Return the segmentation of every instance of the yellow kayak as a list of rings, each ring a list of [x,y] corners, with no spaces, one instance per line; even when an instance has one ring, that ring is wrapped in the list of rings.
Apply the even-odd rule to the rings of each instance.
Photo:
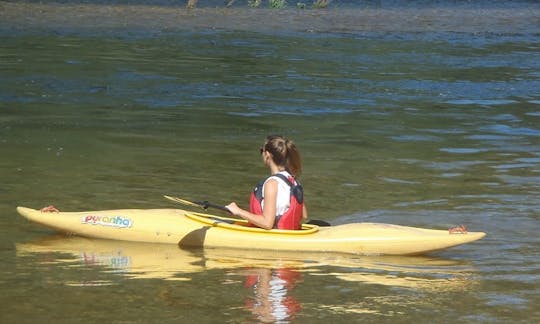
[[[486,235],[482,232],[451,233],[447,230],[435,230],[380,223],[356,223],[324,227],[304,224],[301,230],[266,230],[246,226],[246,221],[207,214],[197,213],[180,209],[133,209],[75,212],[44,212],[24,207],[17,207],[17,212],[29,220],[60,232],[79,235],[85,237],[139,242],[175,244],[181,246],[230,248],[285,251],[326,252],[333,252],[372,255],[415,255],[428,253],[475,241]]]

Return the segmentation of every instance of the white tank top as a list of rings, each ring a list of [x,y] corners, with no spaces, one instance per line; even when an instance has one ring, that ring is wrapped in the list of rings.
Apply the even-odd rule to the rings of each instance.
[[[263,199],[261,203],[261,207],[264,208],[264,187],[269,179],[273,179],[277,181],[278,185],[276,207],[276,216],[281,216],[287,211],[290,206],[290,186],[284,181],[280,178],[276,176],[271,176],[264,182],[262,190],[263,195]],[[286,177],[291,177],[291,174],[285,171],[278,172]]]

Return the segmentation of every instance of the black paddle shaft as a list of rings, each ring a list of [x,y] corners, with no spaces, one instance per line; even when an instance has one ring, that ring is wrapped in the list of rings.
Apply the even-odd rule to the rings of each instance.
[[[204,209],[213,208],[221,210],[226,212],[231,213],[231,212],[227,207],[211,203],[208,201],[203,201],[201,202],[193,202],[198,205],[199,205]]]

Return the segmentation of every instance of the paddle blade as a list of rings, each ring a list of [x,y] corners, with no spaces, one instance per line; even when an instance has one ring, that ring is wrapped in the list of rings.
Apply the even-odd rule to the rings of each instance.
[[[321,220],[310,220],[305,224],[316,225],[322,227],[326,227],[331,226],[331,224],[325,221]]]

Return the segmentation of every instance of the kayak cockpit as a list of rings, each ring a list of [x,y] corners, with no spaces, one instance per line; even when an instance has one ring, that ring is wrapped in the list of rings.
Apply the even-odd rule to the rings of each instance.
[[[256,227],[249,226],[247,221],[245,220],[236,219],[194,212],[190,213],[186,212],[184,215],[190,219],[204,224],[227,229],[245,232],[260,233],[271,233],[280,234],[301,235],[316,233],[319,229],[318,225],[302,224],[301,230],[290,230],[274,229],[268,230]]]

